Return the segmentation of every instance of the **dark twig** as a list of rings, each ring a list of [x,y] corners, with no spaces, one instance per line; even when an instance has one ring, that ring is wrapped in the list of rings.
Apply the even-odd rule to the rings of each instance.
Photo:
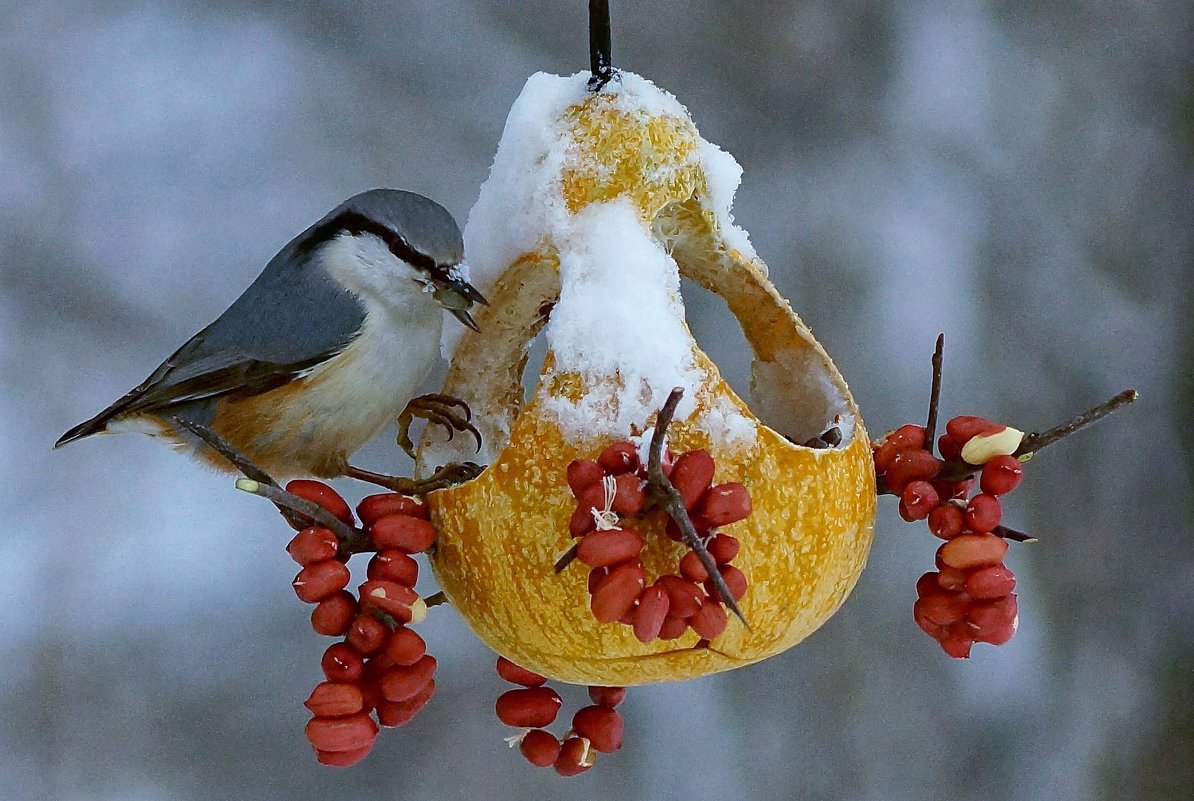
[[[1037,541],[1036,537],[1006,526],[999,525],[991,532],[996,535],[1005,539],[1020,543],[1028,543]]]
[[[662,453],[667,430],[683,393],[682,388],[674,388],[657,417],[649,451],[648,470],[648,483],[655,501],[677,523],[689,548],[696,553],[724,604],[749,628],[745,619],[714,560],[697,534],[679,492],[662,471]]]
[[[386,475],[348,465],[344,471],[345,476],[380,486],[394,492],[406,495],[422,495],[435,490],[450,487],[474,479],[484,470],[483,466],[470,462],[448,464],[438,468],[432,475],[425,479],[417,479]]]
[[[170,422],[197,437],[225,459],[248,478],[261,484],[277,488],[281,487],[272,477],[241,454],[226,440],[210,428],[178,416],[170,416]],[[306,526],[310,520],[297,514],[289,507],[275,503],[280,513],[293,528],[300,529]]]
[[[293,494],[273,484],[263,483],[250,478],[237,479],[236,488],[265,498],[280,507],[284,507],[308,518],[333,532],[339,541],[339,550],[341,554],[351,554],[374,550],[368,534],[363,530],[346,524],[317,503]]]
[[[1031,455],[1069,435],[1099,420],[1122,407],[1138,400],[1139,394],[1135,389],[1127,389],[1106,401],[1086,411],[1067,422],[1039,433],[1032,433],[1026,436],[1014,455],[1018,456]]]
[[[1014,453],[1016,457],[1030,457],[1042,449],[1122,408],[1138,399],[1139,395],[1135,389],[1128,389],[1086,411],[1067,422],[1040,433],[1028,434]],[[959,459],[944,461],[937,478],[948,481],[961,481],[974,475],[981,468]],[[877,484],[877,495],[892,494],[881,475]]]
[[[588,82],[589,91],[598,92],[613,79],[611,31],[609,4],[608,0],[589,0],[589,43],[591,76]]]
[[[942,379],[944,333],[940,333],[937,338],[934,353],[932,357],[932,379],[926,427],[926,448],[932,455],[935,444]]]
[[[568,567],[577,557],[578,551],[578,543],[574,543],[554,564],[554,572],[558,574]]]

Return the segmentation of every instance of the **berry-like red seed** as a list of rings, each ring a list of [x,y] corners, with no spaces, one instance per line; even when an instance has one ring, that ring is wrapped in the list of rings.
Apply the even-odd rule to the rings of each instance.
[[[314,717],[306,725],[305,732],[308,740],[317,750],[331,752],[353,751],[371,746],[378,733],[378,727],[369,715],[364,712],[346,716],[329,718]]]
[[[343,497],[328,485],[319,481],[303,479],[297,479],[289,482],[286,486],[286,491],[292,494],[316,503],[346,524],[352,525],[354,521],[351,509]]]
[[[962,659],[969,658],[974,639],[968,626],[963,622],[949,627],[939,641],[942,648],[946,654],[953,658]]]
[[[677,639],[685,634],[688,628],[688,618],[669,615],[664,621],[659,632],[658,639],[668,641]]]
[[[562,746],[555,736],[542,729],[532,729],[525,734],[519,746],[522,754],[530,763],[538,767],[546,767],[552,765],[558,757]]]
[[[928,595],[917,600],[914,606],[914,613],[923,616],[939,626],[947,626],[960,621],[964,619],[970,602],[959,593],[942,592],[937,594]]]
[[[992,458],[984,464],[981,472],[980,485],[983,492],[993,495],[1000,495],[1008,493],[1015,489],[1021,482],[1023,474],[1023,467],[1021,463],[1015,456],[1007,455],[1001,455]]]
[[[362,761],[371,751],[373,744],[361,748],[345,751],[331,751],[315,750],[317,760],[320,764],[331,767],[350,767]]]
[[[359,589],[362,608],[375,608],[392,616],[400,623],[409,623],[413,616],[412,607],[419,599],[418,594],[409,587],[395,582],[374,580],[363,582]]]
[[[599,568],[612,566],[637,557],[644,547],[643,537],[637,532],[630,529],[609,529],[591,533],[580,540],[577,547],[577,558],[591,567]]]
[[[728,564],[735,558],[741,548],[738,538],[725,534],[717,534],[707,544],[706,549],[716,562],[720,565]]]
[[[426,643],[420,635],[411,629],[400,625],[391,634],[382,651],[382,655],[387,664],[391,666],[408,666],[417,663],[426,653]]]
[[[947,460],[956,461],[961,459],[961,452],[962,444],[957,442],[947,433],[943,433],[937,440],[938,451],[942,459]]]
[[[679,568],[681,576],[692,581],[699,582],[707,581],[709,577],[708,571],[702,563],[695,551],[687,551],[679,561]]]
[[[382,726],[389,728],[399,727],[406,724],[420,711],[424,708],[433,696],[436,688],[436,682],[432,679],[416,694],[412,697],[402,701],[393,701],[383,700],[377,705],[378,721]]]
[[[571,461],[567,469],[567,482],[574,495],[579,497],[582,492],[590,486],[602,480],[604,472],[600,465],[593,460],[578,460]]]
[[[937,550],[943,564],[960,570],[969,571],[975,568],[1000,564],[1009,546],[1005,540],[992,534],[963,534],[948,541]]]
[[[499,656],[496,665],[496,673],[506,681],[526,687],[540,687],[546,682],[546,677],[522,667],[504,657]]]
[[[669,610],[669,597],[666,591],[656,583],[642,591],[639,596],[637,605],[634,610],[632,625],[636,639],[643,643],[649,642],[657,638]]]
[[[928,595],[938,594],[940,587],[938,580],[939,573],[930,571],[923,574],[917,581],[915,586],[918,598],[922,598]]]
[[[592,595],[590,606],[595,618],[602,623],[612,622],[620,619],[629,612],[645,585],[645,572],[641,563],[636,559],[619,565],[603,580],[598,584]]]
[[[518,727],[539,728],[550,725],[555,719],[562,704],[562,699],[554,689],[546,686],[542,687],[510,690],[498,697],[495,707],[498,718],[507,725]]]
[[[562,743],[559,755],[554,763],[554,768],[559,775],[566,777],[578,775],[588,770],[595,764],[596,754],[595,750],[591,748],[587,739],[580,737],[573,736],[568,738]]]
[[[716,527],[729,525],[744,519],[750,515],[752,507],[750,495],[743,484],[736,482],[730,482],[710,487],[702,497],[697,506],[697,511],[705,520],[710,527]]]
[[[601,753],[611,753],[621,748],[624,732],[624,723],[620,714],[612,708],[600,705],[594,705],[580,709],[574,716],[572,722],[572,730],[577,734],[588,739],[592,747]]]
[[[727,614],[721,605],[711,600],[704,603],[700,609],[689,619],[689,624],[700,637],[707,640],[712,640],[721,635],[724,631],[728,622]]]
[[[983,533],[992,531],[998,526],[1001,519],[1001,506],[996,496],[984,493],[980,493],[972,498],[967,506],[964,516],[966,526],[974,532]]]
[[[973,416],[956,416],[946,424],[946,430],[950,438],[959,444],[959,446],[963,446],[973,437],[979,435],[989,435],[1004,430],[1006,425],[998,424],[985,418]]]
[[[435,529],[429,521],[407,515],[388,515],[377,520],[370,526],[369,531],[371,538],[378,549],[396,549],[408,554],[421,553],[427,550],[434,544],[436,537]]]
[[[396,549],[386,549],[374,554],[368,563],[367,574],[368,579],[391,581],[411,587],[415,586],[419,572],[418,563],[411,556]]]
[[[383,517],[395,515],[405,515],[423,519],[430,519],[430,507],[416,498],[395,493],[382,493],[365,497],[358,505],[357,511],[363,524],[367,527],[372,526],[375,522]]]
[[[344,564],[335,560],[326,560],[308,565],[297,574],[292,583],[293,588],[298,598],[307,603],[316,603],[332,596],[345,588],[351,579],[351,574]]]
[[[928,526],[931,532],[940,539],[948,540],[961,534],[964,526],[964,511],[955,504],[947,502],[939,505],[928,514]]]
[[[887,434],[884,439],[884,443],[892,443],[898,446],[899,450],[919,450],[925,448],[926,430],[924,426],[913,424],[906,424]]]
[[[581,504],[576,507],[570,519],[569,524],[569,531],[572,538],[581,537],[595,530],[596,526],[596,522],[592,510],[592,506]]]
[[[975,599],[986,600],[999,598],[1007,595],[1013,591],[1017,582],[1012,571],[1004,565],[1000,564],[977,569],[969,574],[965,583],[966,592]]]
[[[608,445],[599,456],[597,462],[606,473],[613,475],[623,474],[629,472],[637,471],[639,467],[639,459],[637,449],[633,444],[627,441],[620,441]]]
[[[342,636],[347,633],[348,629],[357,613],[357,602],[353,595],[345,590],[341,590],[318,603],[313,610],[311,616],[312,627],[317,633],[328,636]]]
[[[351,624],[346,638],[348,643],[363,655],[373,654],[384,646],[390,634],[390,628],[379,619],[370,614],[359,614]]]
[[[939,587],[944,590],[957,592],[963,590],[968,575],[966,571],[951,567],[948,565],[942,565],[939,569],[937,580]]]
[[[338,717],[352,714],[362,711],[364,704],[361,688],[355,684],[324,681],[317,685],[303,704],[313,715],[324,717]]]
[[[632,516],[640,513],[647,499],[644,481],[635,473],[620,473],[615,480],[615,493],[611,505],[612,510],[620,516]]]
[[[661,575],[656,583],[665,589],[669,597],[669,616],[673,616],[686,619],[696,612],[701,606],[704,596],[699,586],[693,581],[674,575]]]
[[[437,661],[431,655],[425,655],[412,665],[393,667],[384,674],[379,683],[382,694],[386,701],[398,702],[405,701],[419,694],[433,678],[437,667]]]
[[[681,495],[686,509],[691,510],[712,483],[715,467],[715,463],[711,455],[706,450],[695,450],[684,453],[676,459],[670,478],[671,482]]]
[[[908,482],[901,495],[902,504],[901,509],[907,513],[906,520],[910,521],[926,519],[939,505],[939,494],[930,482],[922,480]]]
[[[611,708],[615,708],[624,701],[627,693],[627,689],[623,687],[591,686],[588,689],[588,694],[593,703]]]
[[[328,529],[320,527],[307,527],[294,536],[287,547],[287,551],[293,560],[301,566],[305,566],[319,562],[335,559],[338,549],[338,540],[335,534]]]
[[[346,643],[334,643],[326,649],[321,660],[321,667],[326,678],[331,682],[350,683],[358,683],[362,678],[364,671],[364,660],[361,654]]]
[[[902,451],[894,457],[886,473],[886,481],[888,489],[898,495],[902,494],[905,488],[910,482],[918,480],[930,481],[935,478],[943,463],[924,450]]]
[[[721,565],[719,571],[734,601],[740,600],[745,594],[748,587],[748,583],[745,574],[739,569],[732,565]],[[706,581],[705,586],[709,597],[724,601],[711,581]]]

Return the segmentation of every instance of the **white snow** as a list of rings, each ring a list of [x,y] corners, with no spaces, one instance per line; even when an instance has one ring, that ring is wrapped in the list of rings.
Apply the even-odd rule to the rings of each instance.
[[[678,268],[663,242],[653,236],[628,199],[588,205],[573,216],[561,195],[561,177],[571,158],[564,112],[587,96],[587,72],[565,77],[539,73],[531,76],[512,107],[489,175],[470,214],[463,235],[471,282],[486,294],[503,271],[520,256],[550,241],[559,252],[561,295],[544,333],[559,370],[579,373],[593,389],[575,403],[563,397],[548,398],[544,406],[570,435],[627,435],[661,407],[673,386],[683,387],[686,394],[677,411],[678,420],[691,415],[698,388],[710,378],[694,363],[679,290]],[[692,156],[705,174],[710,193],[706,201],[716,215],[727,243],[749,257],[755,256],[746,233],[734,226],[730,208],[743,171],[729,154],[701,139]],[[615,96],[617,108],[689,119],[687,110],[671,95],[635,74],[625,72],[604,91]],[[755,427],[728,404],[722,404],[702,418],[732,439],[753,442]],[[463,331],[454,325],[444,329],[443,350],[449,355]]]

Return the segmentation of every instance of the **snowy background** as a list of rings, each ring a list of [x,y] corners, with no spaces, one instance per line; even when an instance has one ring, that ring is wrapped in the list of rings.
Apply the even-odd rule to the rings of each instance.
[[[440,694],[409,728],[383,734],[366,764],[344,772],[317,767],[301,732],[323,647],[291,591],[285,529],[267,504],[234,491],[229,481],[136,436],[90,440],[53,452],[56,436],[124,392],[237,296],[280,245],[349,194],[379,184],[426,192],[463,220],[487,172],[509,106],[532,71],[570,73],[587,66],[584,2],[81,2],[0,2],[0,502],[7,514],[0,549],[0,792],[2,800],[397,799],[1176,799],[1194,796],[1194,296],[1194,9],[1187,3],[775,1],[614,2],[614,62],[650,78],[685,102],[704,136],[734,154],[746,170],[735,211],[779,285],[837,360],[875,433],[922,415],[933,335],[947,331],[945,413],[982,412],[1028,429],[1045,427],[1130,385],[1143,392],[1136,408],[1040,456],[1008,504],[1007,523],[1042,537],[1008,558],[1020,578],[1022,629],[1012,644],[953,663],[912,624],[913,581],[931,564],[934,541],[884,502],[871,563],[844,609],[804,644],[774,660],[733,673],[631,693],[626,748],[583,778],[563,781],[506,751],[491,701],[502,689],[488,654],[449,610],[436,610],[425,630],[441,666]],[[746,355],[725,308],[695,292],[689,315],[698,336],[739,384]],[[360,460],[379,468],[403,467],[385,438]]]

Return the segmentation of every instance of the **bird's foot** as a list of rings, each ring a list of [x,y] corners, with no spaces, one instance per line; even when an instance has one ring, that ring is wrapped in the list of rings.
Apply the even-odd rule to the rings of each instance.
[[[409,436],[409,429],[415,417],[423,418],[430,424],[440,425],[446,429],[450,441],[456,432],[468,432],[476,439],[478,452],[482,443],[481,434],[471,422],[471,410],[465,401],[448,395],[438,394],[426,394],[412,399],[398,418],[397,444],[414,459],[414,446]]]
[[[385,475],[348,465],[343,475],[383,487],[391,491],[406,495],[421,496],[433,491],[457,485],[476,478],[484,470],[484,466],[469,462],[451,463],[438,468],[433,474],[425,479],[418,479]]]

